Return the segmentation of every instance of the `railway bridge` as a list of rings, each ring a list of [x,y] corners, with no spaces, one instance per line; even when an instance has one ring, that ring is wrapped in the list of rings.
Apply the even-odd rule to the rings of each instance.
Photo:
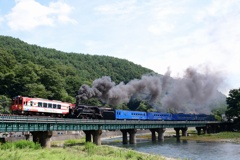
[[[138,129],[149,129],[151,133],[152,137],[152,141],[160,140],[164,140],[164,132],[166,128],[173,128],[176,132],[176,136],[178,140],[180,137],[180,130],[183,136],[187,136],[187,131],[188,127],[196,127],[198,134],[205,133],[213,133],[223,131],[229,129],[229,124],[216,121],[151,121],[129,120],[106,120],[84,119],[78,119],[56,118],[37,117],[25,116],[10,116],[2,115],[0,118],[0,132],[27,132],[32,134],[34,142],[38,142],[44,147],[50,147],[50,139],[52,135],[52,131],[77,131],[82,130],[86,135],[86,141],[93,141],[96,145],[101,145],[101,138],[102,130],[120,130],[122,133],[122,141],[124,145],[128,143],[132,144],[136,143],[136,134]],[[29,135],[25,135],[26,139],[30,136]],[[157,132],[158,136],[155,136]]]

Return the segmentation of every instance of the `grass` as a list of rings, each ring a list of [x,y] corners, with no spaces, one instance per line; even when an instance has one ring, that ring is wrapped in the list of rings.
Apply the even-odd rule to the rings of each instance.
[[[64,142],[64,146],[72,146],[82,144],[86,143],[85,142],[85,138],[80,138],[82,139],[71,139],[67,140]]]
[[[6,143],[0,145],[1,149],[0,150],[0,160],[6,160],[4,159],[13,160],[49,160],[47,159],[56,160],[97,160],[147,160],[164,160],[165,158],[161,156],[141,153],[131,150],[116,147],[104,146],[97,146],[91,142],[79,144],[82,140],[68,140],[64,142],[64,147],[59,147],[45,148],[41,148],[39,145],[29,141],[25,141]]]
[[[26,149],[24,148],[31,149],[39,149],[41,148],[40,144],[32,142],[33,141],[20,140],[19,141],[13,142],[7,142],[0,145],[0,149],[2,150],[15,149]]]
[[[213,134],[198,135],[194,135],[186,137],[181,137],[182,140],[194,140],[211,141],[224,141],[240,143],[240,132],[222,132]]]
[[[137,135],[136,138],[149,139],[151,139],[151,134],[146,134],[142,135]]]

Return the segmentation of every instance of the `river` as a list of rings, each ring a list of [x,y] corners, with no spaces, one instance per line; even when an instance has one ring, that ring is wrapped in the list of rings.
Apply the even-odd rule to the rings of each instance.
[[[214,142],[192,141],[182,140],[178,143],[175,138],[167,138],[162,142],[154,142],[154,143],[148,140],[138,139],[137,140],[137,144],[132,145],[128,144],[129,145],[124,145],[121,143],[121,139],[117,138],[113,139],[106,139],[102,141],[102,144],[106,144],[135,150],[141,152],[153,154],[159,154],[164,156],[178,159],[205,160],[239,160],[240,158],[240,144],[224,142]]]

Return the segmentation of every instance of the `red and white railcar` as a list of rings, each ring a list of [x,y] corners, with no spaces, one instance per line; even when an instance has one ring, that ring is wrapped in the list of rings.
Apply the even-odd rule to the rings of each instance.
[[[12,113],[16,114],[31,115],[44,115],[58,117],[62,117],[68,115],[70,111],[74,106],[75,108],[75,104],[71,103],[63,102],[61,101],[51,100],[40,98],[33,98],[21,96],[17,96],[12,99],[12,104],[11,109]]]

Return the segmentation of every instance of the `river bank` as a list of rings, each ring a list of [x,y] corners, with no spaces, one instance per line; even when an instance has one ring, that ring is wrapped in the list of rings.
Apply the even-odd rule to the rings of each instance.
[[[85,142],[85,134],[81,132],[75,132],[71,133],[67,132],[55,132],[51,138],[51,148],[47,149],[44,148],[39,150],[25,149],[14,149],[12,148],[8,150],[0,150],[0,160],[5,160],[7,156],[9,160],[16,160],[14,159],[23,160],[28,160],[31,156],[31,160],[51,159],[51,160],[58,159],[73,160],[77,159],[88,160],[93,160],[97,159],[104,160],[120,160],[124,159],[135,160],[143,160],[147,159],[152,160],[175,160],[174,158],[170,158],[155,154],[151,154],[134,151],[131,149],[126,149],[118,147],[105,145],[100,146],[88,147],[86,149]],[[120,131],[103,131],[102,140],[114,138],[123,136]],[[23,135],[19,134],[19,136],[15,136],[7,137],[6,142],[13,143],[26,139]],[[142,135],[149,134],[149,130],[138,130],[138,135]],[[90,154],[89,150],[94,150],[94,152]],[[32,136],[30,136],[30,143],[32,140]],[[78,150],[82,155],[77,154]],[[46,154],[42,157],[36,155],[41,155]],[[2,153],[7,152],[7,155]],[[64,156],[65,154],[70,156]],[[77,156],[71,156],[75,154]]]
[[[225,143],[218,144],[210,142],[227,142],[240,143],[240,132],[225,132],[214,134],[197,135],[195,130],[189,130],[189,136],[185,137],[181,137],[181,140],[187,140],[188,143],[182,141],[182,143],[175,143],[173,136],[175,135],[175,131],[171,129],[167,129],[165,133],[165,143],[149,143],[149,146],[142,146],[143,150],[133,151],[134,147],[141,147],[142,142],[137,145],[132,145],[131,148],[127,148],[106,145],[98,146],[92,145],[94,144],[85,145],[85,140],[84,136],[80,139],[73,139],[61,141],[51,141],[52,148],[50,149],[31,150],[27,149],[16,149],[5,150],[0,151],[0,160],[5,159],[5,155],[13,158],[7,159],[11,160],[16,158],[20,160],[28,160],[27,157],[31,157],[31,160],[40,159],[50,159],[54,160],[57,159],[76,160],[74,159],[93,160],[97,159],[104,160],[120,160],[124,159],[141,160],[147,159],[154,160],[175,160],[167,157],[178,157],[176,159],[194,157],[194,155],[188,155],[185,157],[180,157],[184,154],[186,154],[185,150],[189,152],[186,153],[188,154],[196,150],[190,151],[190,149],[195,147],[203,143],[197,143],[194,141],[205,141],[212,145],[220,145]],[[119,136],[117,144],[121,144],[121,136],[116,132],[110,133],[106,132],[106,136],[101,139],[113,139]],[[137,134],[137,139],[144,139],[147,141],[151,142],[151,135],[149,132],[141,131],[143,133]],[[173,150],[167,154],[163,153],[159,153],[159,150],[163,151],[165,147],[166,152],[169,150]],[[179,151],[181,147],[183,153],[176,154],[176,151]],[[194,147],[186,148],[187,144],[190,145],[194,145]],[[168,143],[168,139],[172,139],[172,141]],[[199,147],[198,150],[202,149],[202,147]],[[204,153],[208,153],[205,150]],[[182,146],[179,148],[176,147]],[[176,148],[175,152],[174,148]],[[173,138],[166,138],[171,137]],[[189,142],[192,141],[193,143]],[[226,147],[229,148],[229,146]]]
[[[192,129],[188,131],[188,136],[185,137],[183,136],[180,137],[181,140],[190,140],[199,141],[203,141],[212,142],[210,141],[217,142],[227,142],[236,143],[240,143],[240,132],[222,132],[218,133],[206,134],[197,135],[197,132],[193,129]],[[164,133],[164,137],[167,138],[171,137],[175,137],[175,131],[170,129],[169,131],[169,129]],[[151,140],[151,134],[140,134],[136,136],[136,137],[140,139]]]
[[[236,143],[240,143],[240,132],[222,132],[218,133],[208,134],[199,135],[193,134],[189,134],[189,136],[185,137],[181,137],[181,140],[188,140],[203,141],[207,141],[212,142],[210,141],[226,142]]]
[[[19,141],[4,143],[0,145],[0,160],[6,160],[4,159],[13,160],[44,160],[46,159],[57,160],[61,159],[68,160],[98,160],[143,160],[147,159],[148,160],[174,160],[174,159],[161,156],[162,155],[144,153],[128,149],[111,146],[106,145],[98,146],[90,142],[86,143],[82,143],[82,140],[69,140],[65,142],[63,147],[59,147],[45,148],[41,148],[39,144],[35,144],[35,143],[31,141],[22,140]]]

